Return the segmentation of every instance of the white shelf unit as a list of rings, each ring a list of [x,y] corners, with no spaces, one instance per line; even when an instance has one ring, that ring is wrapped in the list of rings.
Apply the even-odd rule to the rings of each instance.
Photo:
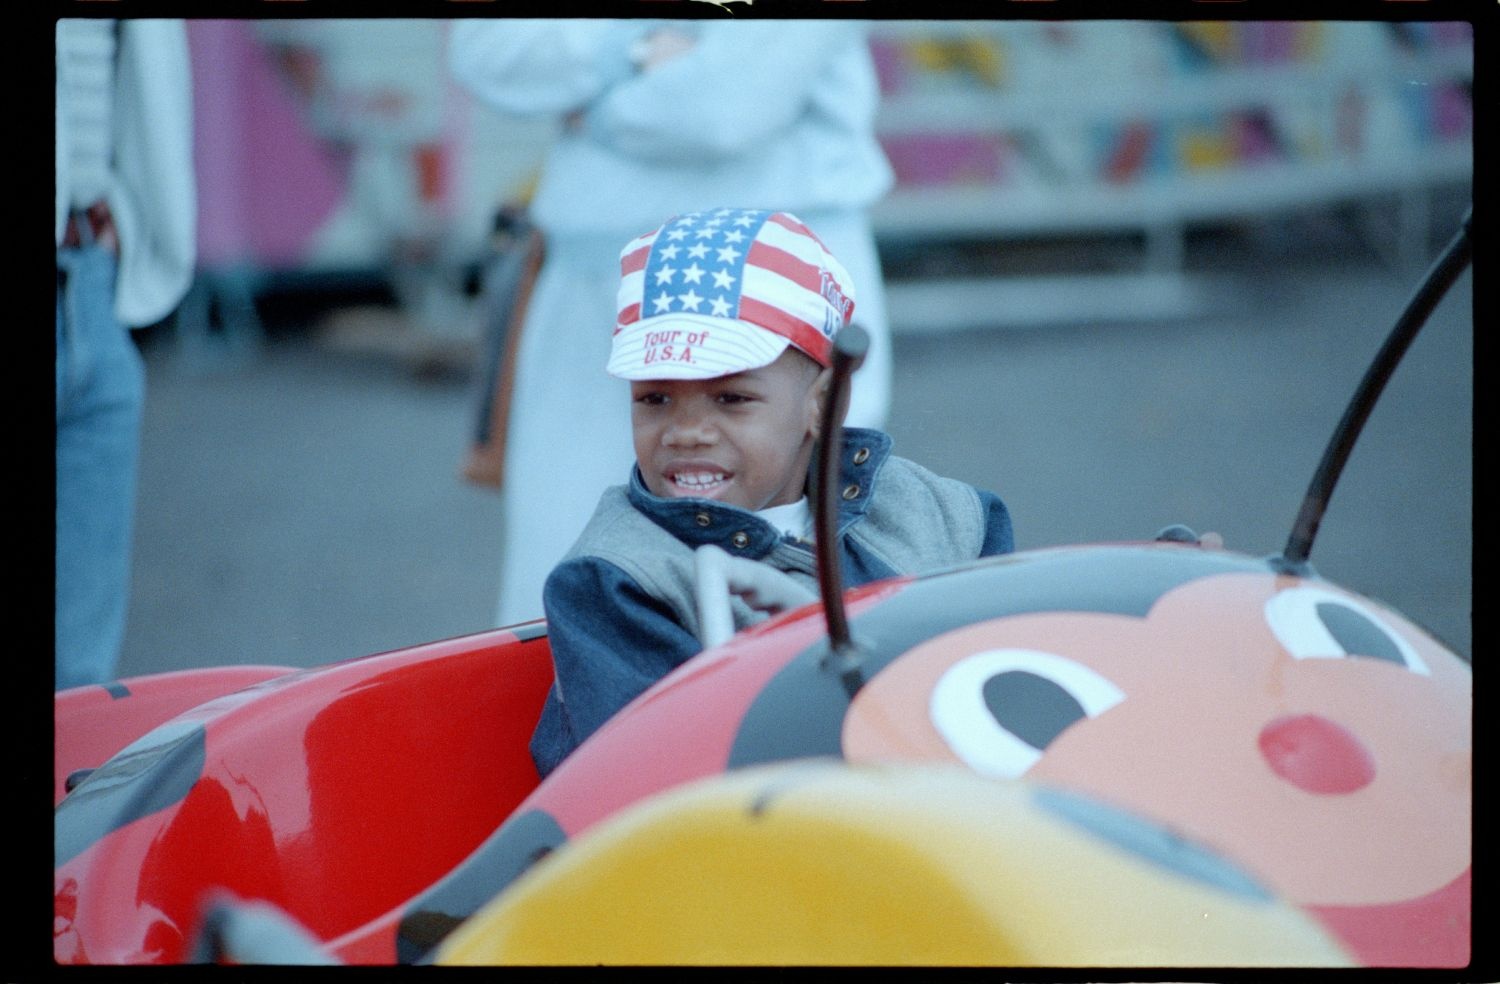
[[[873,22],[870,33],[885,91],[876,125],[898,172],[898,186],[872,212],[878,235],[886,239],[948,241],[1141,232],[1147,245],[1141,269],[1133,274],[1072,274],[890,284],[892,321],[898,330],[959,327],[976,316],[927,303],[932,290],[969,299],[975,312],[1008,311],[1016,323],[1167,316],[1201,306],[1207,296],[1181,271],[1182,243],[1186,228],[1396,195],[1401,201],[1393,250],[1400,263],[1422,262],[1426,254],[1426,197],[1435,186],[1472,180],[1472,38],[1461,25],[1395,25],[1371,22],[1185,24],[1143,21],[1043,22],[899,22]],[[1133,173],[1107,178],[1105,160],[1128,126],[1147,144]],[[927,140],[939,158],[956,137],[982,161],[957,161],[949,181],[923,152]],[[1249,122],[1260,128],[1260,144],[1253,155],[1231,129]],[[1280,51],[1263,47],[1273,37]]]

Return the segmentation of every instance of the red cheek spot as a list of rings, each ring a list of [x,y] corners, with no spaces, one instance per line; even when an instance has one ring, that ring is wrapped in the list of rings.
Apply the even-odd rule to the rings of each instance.
[[[1276,774],[1297,787],[1311,793],[1328,794],[1352,793],[1368,785],[1375,776],[1375,764],[1372,756],[1360,739],[1338,724],[1321,716],[1308,714],[1283,717],[1270,722],[1261,732],[1257,743],[1262,755]]]

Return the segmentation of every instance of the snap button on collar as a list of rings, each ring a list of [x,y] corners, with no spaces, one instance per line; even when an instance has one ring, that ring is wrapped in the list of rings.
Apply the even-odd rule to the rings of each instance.
[[[711,516],[706,512],[700,512],[696,514],[695,519],[696,523],[701,527],[708,527],[712,521]]]
[[[738,531],[731,536],[731,541],[734,546],[738,548],[743,549],[749,545],[750,541],[749,535],[743,531]]]
[[[858,497],[860,493],[860,486],[856,484],[851,484],[843,489],[842,496],[844,500],[852,500]]]
[[[859,448],[853,455],[852,460],[855,465],[863,464],[870,456],[870,450],[867,448]]]

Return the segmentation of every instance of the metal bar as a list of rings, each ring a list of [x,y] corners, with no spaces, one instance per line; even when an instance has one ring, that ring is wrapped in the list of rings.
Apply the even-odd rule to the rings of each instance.
[[[1333,435],[1310,485],[1284,550],[1273,562],[1278,569],[1288,573],[1306,573],[1313,541],[1334,488],[1359,434],[1383,388],[1410,344],[1444,295],[1470,262],[1472,250],[1470,239],[1472,212],[1470,207],[1457,232],[1425,276],[1363,378]]]
[[[822,409],[814,492],[815,518],[815,554],[817,562],[819,586],[831,647],[835,654],[841,656],[854,652],[842,598],[843,585],[837,538],[837,514],[842,423],[848,404],[852,376],[862,363],[868,350],[868,335],[860,326],[848,325],[834,339],[831,381]]]

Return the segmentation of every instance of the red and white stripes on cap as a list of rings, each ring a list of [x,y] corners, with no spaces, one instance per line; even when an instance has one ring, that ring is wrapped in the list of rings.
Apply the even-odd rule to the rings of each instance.
[[[658,229],[631,241],[622,251],[617,320],[607,371],[624,379],[702,379],[755,369],[775,361],[790,343],[825,367],[830,364],[832,337],[848,322],[854,306],[853,286],[844,267],[800,220],[785,212],[725,208],[676,216]]]

